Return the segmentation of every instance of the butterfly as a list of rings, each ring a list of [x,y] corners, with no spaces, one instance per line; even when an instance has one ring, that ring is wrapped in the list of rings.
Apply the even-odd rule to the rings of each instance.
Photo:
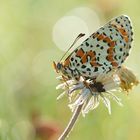
[[[106,73],[114,69],[116,70],[120,68],[122,64],[126,59],[129,55],[131,49],[131,45],[133,40],[133,36],[132,27],[131,21],[129,17],[125,15],[121,15],[111,20],[103,26],[101,27],[95,32],[89,36],[86,40],[82,42],[82,44],[77,47],[66,59],[57,63],[53,61],[54,67],[57,73],[60,73],[65,77],[69,79],[74,79],[79,80],[80,76],[81,76],[86,79],[89,78],[89,79],[93,79],[97,77],[98,75]],[[80,34],[77,38],[84,36],[82,35],[84,34]]]

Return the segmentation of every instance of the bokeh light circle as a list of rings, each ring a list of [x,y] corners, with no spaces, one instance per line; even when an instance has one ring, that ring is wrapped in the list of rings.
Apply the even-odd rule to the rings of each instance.
[[[57,21],[58,22],[54,25],[53,32],[53,40],[58,48],[64,51],[66,51],[70,46],[73,42],[76,37],[77,37],[79,33],[84,33],[87,35],[84,38],[89,36],[89,32],[88,28],[86,24],[81,18],[74,16],[66,16],[64,17]]]
[[[53,40],[57,47],[62,50],[64,51],[68,50],[68,49],[75,39],[80,33],[85,33],[86,35],[79,40],[73,49],[70,50],[72,51],[86,39],[91,34],[96,31],[99,27],[100,23],[98,16],[94,10],[87,7],[79,7],[74,9],[73,9],[67,13],[64,17],[60,18],[56,23],[53,28],[52,35]]]
[[[95,9],[92,9],[88,7],[80,7],[73,9],[69,12],[66,14],[70,15],[74,15],[80,18],[84,21],[86,22],[84,23],[86,23],[89,30],[89,34],[91,34],[97,30],[100,26],[100,20],[97,14],[94,10]]]

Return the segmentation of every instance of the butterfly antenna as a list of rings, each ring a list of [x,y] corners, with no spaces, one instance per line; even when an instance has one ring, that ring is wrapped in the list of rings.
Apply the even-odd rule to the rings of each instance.
[[[70,47],[64,54],[60,60],[60,61],[64,58],[67,53],[74,45],[79,39],[85,35],[86,34],[80,33],[76,38]]]

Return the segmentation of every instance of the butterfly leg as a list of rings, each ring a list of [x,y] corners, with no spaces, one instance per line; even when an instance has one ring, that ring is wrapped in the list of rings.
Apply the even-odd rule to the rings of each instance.
[[[69,84],[67,82],[68,78],[66,78],[63,74],[62,77],[63,80],[66,84],[67,88],[69,88]]]

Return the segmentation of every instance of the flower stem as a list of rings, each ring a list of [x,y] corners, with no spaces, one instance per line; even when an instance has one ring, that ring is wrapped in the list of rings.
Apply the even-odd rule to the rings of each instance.
[[[65,139],[70,133],[75,124],[77,119],[78,119],[79,115],[80,115],[83,104],[81,104],[81,106],[80,104],[74,112],[67,126],[64,131],[58,139],[59,140],[65,140]]]

